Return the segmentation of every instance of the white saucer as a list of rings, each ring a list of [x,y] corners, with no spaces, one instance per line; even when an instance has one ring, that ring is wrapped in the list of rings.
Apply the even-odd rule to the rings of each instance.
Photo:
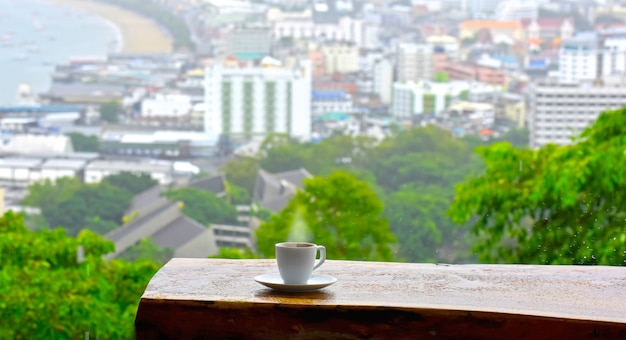
[[[291,292],[304,292],[318,290],[333,284],[338,281],[336,278],[328,275],[321,275],[313,274],[307,283],[303,284],[286,284],[278,273],[273,274],[266,274],[255,277],[255,281],[270,288],[277,290]]]

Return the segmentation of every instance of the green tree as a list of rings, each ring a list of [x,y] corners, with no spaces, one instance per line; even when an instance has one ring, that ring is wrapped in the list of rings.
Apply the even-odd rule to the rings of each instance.
[[[250,204],[251,198],[247,190],[241,187],[228,182],[226,182],[226,192],[229,203],[234,204]]]
[[[392,246],[396,240],[386,220],[382,218],[383,204],[365,182],[360,181],[347,172],[338,171],[325,178],[317,177],[304,180],[304,190],[298,192],[283,211],[262,225],[256,232],[258,248],[263,257],[272,257],[274,253],[274,244],[285,240],[302,241],[311,241],[327,246],[328,258],[337,259],[362,260],[379,260],[388,261],[393,260]]]
[[[530,140],[530,133],[528,129],[524,128],[519,129],[511,129],[500,138],[499,137],[498,141],[507,141],[512,145],[516,147],[528,147]]]
[[[88,331],[91,336],[106,339],[134,339],[134,320],[139,299],[147,283],[158,268],[156,264],[145,260],[131,263],[121,260],[105,261],[101,256],[114,250],[114,244],[89,231],[83,231],[76,238],[68,237],[62,229],[31,232],[25,228],[21,215],[9,212],[0,218],[0,308],[0,339],[82,339]],[[77,249],[84,248],[84,259],[77,262]]]
[[[103,182],[108,183],[118,188],[123,189],[127,191],[132,195],[136,195],[145,191],[157,185],[158,183],[156,180],[152,179],[150,175],[146,173],[137,174],[129,172],[121,172],[121,173],[108,176],[104,178]]]
[[[228,162],[222,166],[220,170],[224,173],[227,181],[232,184],[245,189],[248,193],[249,197],[253,197],[253,193],[256,181],[258,169],[258,161],[253,158],[240,158]]]
[[[462,181],[468,174],[477,173],[483,168],[480,159],[471,153],[473,145],[464,140],[454,139],[450,133],[434,127],[404,130],[392,137],[385,140],[378,146],[367,153],[367,158],[363,166],[374,174],[376,183],[383,191],[381,195],[386,209],[384,216],[388,218],[391,229],[398,238],[399,256],[405,260],[417,262],[433,261],[454,262],[465,262],[474,260],[470,248],[467,225],[457,226],[445,213],[453,199],[455,183]]]
[[[100,144],[99,139],[95,136],[89,136],[81,133],[74,132],[66,134],[70,137],[74,151],[79,152],[98,152]]]
[[[111,123],[117,123],[119,119],[119,114],[121,110],[121,106],[119,102],[115,101],[110,101],[101,104],[99,109],[100,115],[101,120]]]
[[[626,159],[623,154],[626,147],[626,108],[602,113],[593,126],[586,129],[573,145],[565,146],[547,145],[536,150],[514,148],[509,143],[500,143],[478,149],[478,153],[484,158],[487,167],[485,173],[468,180],[458,186],[450,214],[457,222],[464,223],[471,221],[478,238],[474,248],[482,261],[491,262],[555,264],[591,264],[626,265],[626,229],[623,224],[626,219],[626,197],[620,193],[626,191]]]
[[[42,210],[49,206],[54,206],[59,202],[71,198],[77,190],[81,188],[82,184],[78,178],[74,177],[64,177],[58,179],[54,182],[47,180],[35,183],[29,186],[27,195],[22,201],[23,205],[42,208]]]
[[[123,214],[130,201],[132,196],[128,191],[119,188],[105,182],[98,184],[92,184],[84,185],[79,189],[69,198],[49,207],[42,207],[42,213],[52,228],[61,226],[66,228],[70,235],[76,235],[84,228],[90,229],[99,233],[103,234],[116,228],[122,221]]]
[[[188,187],[167,191],[165,194],[170,200],[183,202],[183,213],[187,216],[205,225],[216,224],[238,224],[237,217],[237,211],[234,207],[230,205],[224,200],[218,197],[213,193],[204,190]]]
[[[175,256],[172,249],[168,248],[161,248],[150,239],[148,238],[143,238],[139,243],[135,244],[118,256],[117,258],[132,262],[140,260],[148,260],[158,264],[163,265]]]

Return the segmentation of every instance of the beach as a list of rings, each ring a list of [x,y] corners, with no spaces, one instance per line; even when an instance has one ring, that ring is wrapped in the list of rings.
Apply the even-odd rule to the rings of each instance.
[[[126,10],[119,7],[93,1],[83,0],[50,0],[53,4],[70,7],[86,11],[100,17],[109,22],[116,27],[122,40],[120,52],[129,53],[167,53],[172,52],[172,40],[154,21],[138,15],[131,11]]]

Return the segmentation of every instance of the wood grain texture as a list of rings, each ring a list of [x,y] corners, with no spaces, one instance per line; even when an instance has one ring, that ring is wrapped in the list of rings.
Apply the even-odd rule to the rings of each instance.
[[[335,261],[329,260],[316,272],[337,277],[338,283],[319,291],[306,293],[275,292],[253,281],[256,275],[278,272],[274,260],[173,259],[157,273],[148,286],[141,300],[136,319],[137,339],[215,338],[236,339],[242,338],[259,339],[295,338],[300,339],[374,339],[430,337],[459,338],[626,338],[626,269],[617,267],[490,265],[444,265]]]

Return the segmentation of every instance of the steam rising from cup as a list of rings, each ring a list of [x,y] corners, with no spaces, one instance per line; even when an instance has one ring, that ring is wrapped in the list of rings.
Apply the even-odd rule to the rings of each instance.
[[[298,207],[295,212],[294,216],[289,232],[288,236],[287,241],[298,242],[310,242],[312,239],[312,234],[309,229],[304,217],[304,207]]]

